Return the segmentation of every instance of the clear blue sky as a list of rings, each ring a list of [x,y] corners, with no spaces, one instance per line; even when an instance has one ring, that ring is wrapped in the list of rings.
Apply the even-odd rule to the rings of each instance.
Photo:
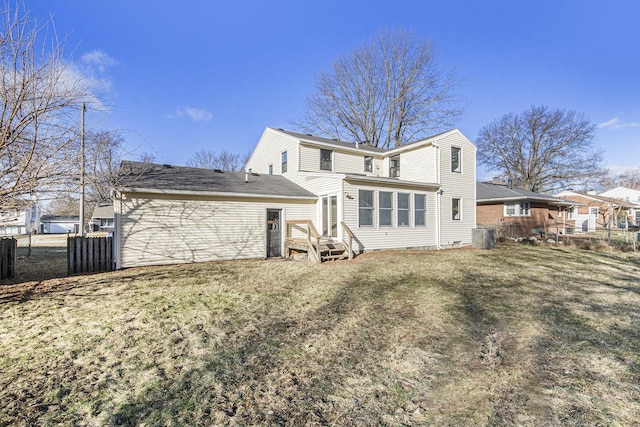
[[[140,152],[154,152],[159,162],[183,165],[196,150],[250,152],[266,126],[292,129],[290,121],[302,116],[306,97],[313,92],[314,78],[321,69],[327,69],[336,57],[348,52],[386,25],[401,25],[436,43],[438,63],[444,71],[454,69],[463,81],[460,91],[468,106],[457,127],[474,142],[481,127],[509,112],[519,113],[536,104],[582,112],[598,127],[596,144],[605,150],[605,163],[616,171],[640,166],[640,1],[596,0],[371,1],[224,1],[30,0],[26,5],[37,18],[53,16],[58,34],[67,35],[67,53],[80,63],[90,66],[94,77],[103,81],[103,93],[112,105],[112,112],[95,127],[123,130],[129,147]]]

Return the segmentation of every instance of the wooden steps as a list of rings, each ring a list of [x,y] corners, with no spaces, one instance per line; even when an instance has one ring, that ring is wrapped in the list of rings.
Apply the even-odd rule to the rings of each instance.
[[[321,261],[331,261],[335,260],[348,259],[349,257],[348,251],[342,243],[334,242],[321,243],[320,250]]]
[[[328,237],[322,237],[317,231],[311,220],[286,220],[285,256],[289,257],[305,253],[308,257],[308,259],[319,263],[332,260],[353,259],[353,251],[352,244],[355,236],[344,222],[340,223],[343,229],[345,236],[344,242],[337,242]],[[293,235],[294,229],[298,235],[295,238]],[[306,234],[306,238],[302,237]]]

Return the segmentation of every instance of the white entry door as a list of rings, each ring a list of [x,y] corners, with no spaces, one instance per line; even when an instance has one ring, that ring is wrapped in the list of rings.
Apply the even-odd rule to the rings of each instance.
[[[338,210],[337,207],[337,196],[333,195],[331,196],[323,196],[321,199],[322,207],[321,211],[322,221],[322,229],[321,234],[325,237],[337,237]]]

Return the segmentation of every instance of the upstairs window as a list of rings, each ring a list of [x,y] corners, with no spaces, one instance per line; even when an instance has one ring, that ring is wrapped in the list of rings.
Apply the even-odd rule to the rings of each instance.
[[[288,172],[287,171],[287,151],[283,151],[281,155],[281,169],[282,173]]]
[[[392,218],[393,208],[393,193],[380,191],[379,194],[379,226],[392,226],[393,224]]]
[[[321,149],[320,152],[320,170],[331,171],[332,171],[332,150]]]
[[[389,176],[392,177],[399,177],[400,175],[400,155],[397,155],[390,157],[390,167]]]
[[[364,156],[364,172],[373,172],[373,157],[371,156]]]
[[[461,171],[461,148],[457,147],[451,147],[451,172],[455,172],[460,173]]]
[[[410,195],[407,193],[397,193],[397,204],[398,226],[409,226],[410,224],[409,205]]]
[[[359,226],[373,226],[374,199],[374,192],[371,190],[359,190],[358,193],[359,222]]]

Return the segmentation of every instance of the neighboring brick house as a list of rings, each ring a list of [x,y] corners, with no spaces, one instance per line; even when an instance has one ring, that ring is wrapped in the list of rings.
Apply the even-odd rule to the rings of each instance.
[[[598,195],[594,192],[579,192],[571,190],[565,190],[555,195],[555,197],[580,203],[573,215],[578,227],[585,231],[595,231],[596,227],[606,227],[611,217],[611,225],[615,226],[626,219],[633,221],[635,220],[634,212],[640,209],[640,203]]]
[[[575,222],[569,215],[576,203],[546,195],[515,188],[510,188],[503,184],[477,182],[476,214],[478,227],[496,228],[501,235],[511,237],[525,237],[533,235],[553,234],[558,235],[574,234]]]

